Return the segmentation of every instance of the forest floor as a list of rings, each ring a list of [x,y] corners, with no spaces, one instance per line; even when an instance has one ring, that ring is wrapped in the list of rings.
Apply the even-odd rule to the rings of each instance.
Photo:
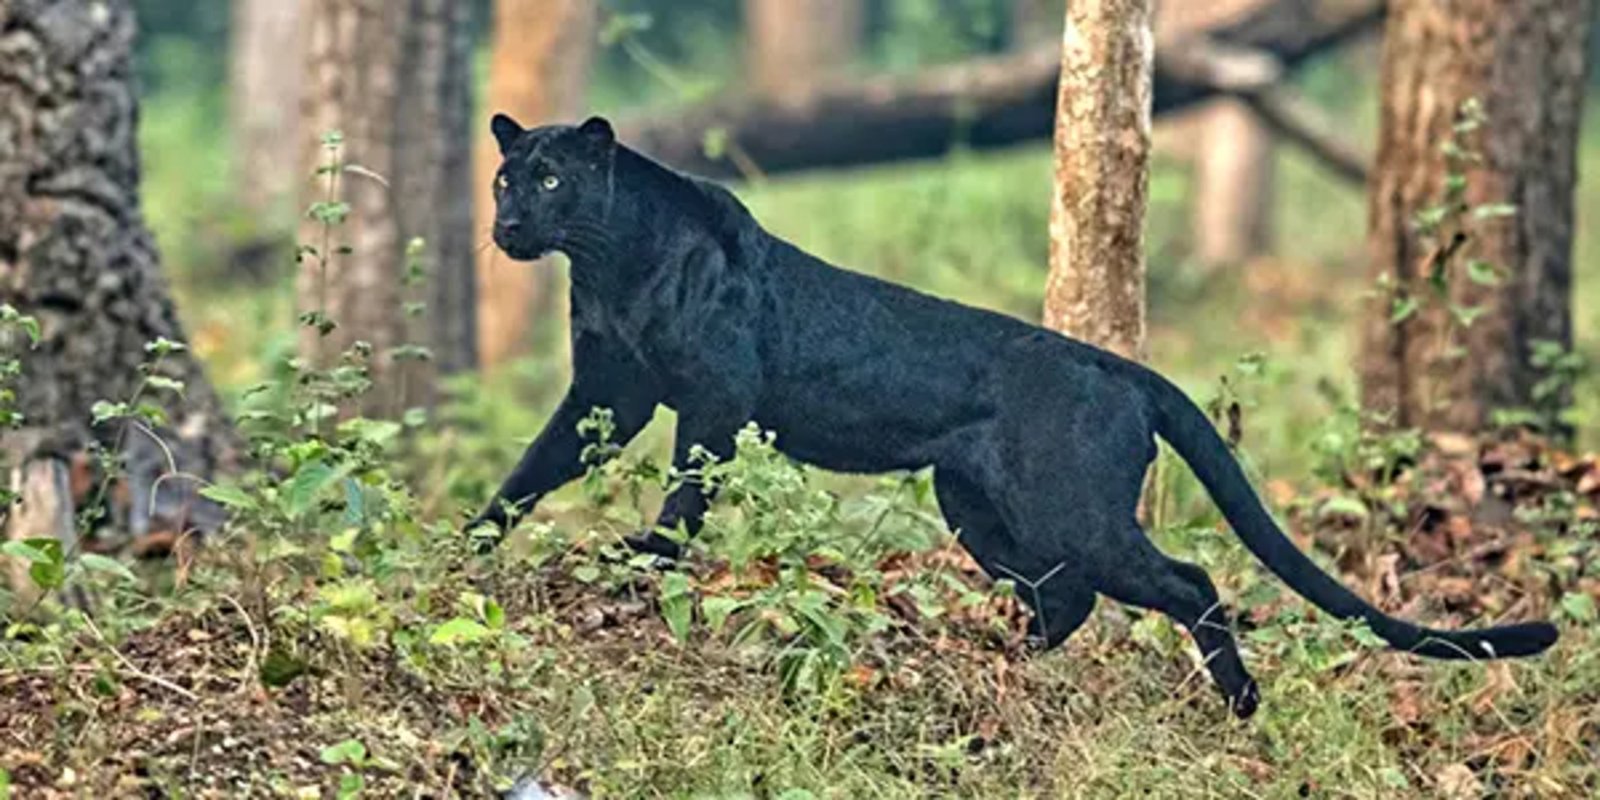
[[[946,538],[923,550],[888,548],[868,562],[819,545],[798,562],[781,553],[739,561],[736,533],[716,538],[684,572],[631,568],[590,557],[606,537],[566,540],[554,551],[530,540],[486,559],[467,555],[459,540],[362,556],[346,550],[316,573],[241,554],[248,537],[200,554],[156,611],[127,594],[102,598],[121,612],[94,626],[71,617],[18,637],[0,668],[0,761],[15,797],[487,796],[528,775],[593,796],[865,797],[1591,797],[1600,791],[1600,651],[1594,628],[1600,593],[1600,465],[1519,437],[1482,445],[1452,441],[1384,486],[1344,486],[1284,503],[1301,544],[1388,611],[1439,624],[1552,617],[1562,625],[1562,642],[1538,660],[1476,664],[1429,663],[1373,647],[1370,633],[1321,618],[1252,563],[1224,533],[1196,519],[1164,529],[1162,540],[1208,567],[1240,612],[1238,626],[1265,700],[1256,719],[1234,721],[1207,680],[1187,636],[1164,619],[1106,603],[1062,651],[1035,655],[1022,646],[1022,616]],[[1382,512],[1344,501],[1354,490],[1412,510],[1381,525]],[[605,528],[605,515],[568,507],[549,521]],[[909,497],[897,508],[916,515],[925,502]],[[775,480],[805,474],[757,472]]]

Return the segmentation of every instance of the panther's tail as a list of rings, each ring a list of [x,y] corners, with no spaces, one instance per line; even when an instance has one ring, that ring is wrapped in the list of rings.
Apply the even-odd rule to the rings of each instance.
[[[1550,647],[1559,636],[1556,627],[1544,621],[1478,629],[1445,631],[1426,628],[1394,618],[1374,608],[1321,569],[1284,534],[1264,507],[1232,454],[1209,420],[1180,389],[1152,371],[1135,367],[1156,411],[1156,431],[1187,462],[1249,550],[1299,594],[1323,610],[1343,619],[1364,619],[1372,630],[1395,648],[1430,657],[1448,659],[1480,659],[1534,655]]]

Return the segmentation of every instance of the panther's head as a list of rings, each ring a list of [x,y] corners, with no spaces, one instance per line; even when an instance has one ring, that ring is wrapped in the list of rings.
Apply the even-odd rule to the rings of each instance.
[[[504,159],[493,181],[496,212],[492,239],[512,259],[529,261],[559,249],[574,235],[603,224],[611,193],[610,180],[616,148],[615,134],[608,120],[594,116],[579,126],[555,125],[526,129],[506,114],[496,114],[490,125]]]

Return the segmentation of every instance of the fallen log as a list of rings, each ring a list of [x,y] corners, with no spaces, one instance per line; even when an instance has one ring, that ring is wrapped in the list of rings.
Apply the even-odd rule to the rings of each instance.
[[[726,178],[937,157],[957,147],[996,148],[1051,137],[1060,57],[1059,44],[1051,42],[1013,55],[976,59],[911,74],[825,80],[801,95],[773,98],[736,92],[697,104],[622,121],[623,138],[637,148],[679,168],[710,177]],[[1275,61],[1284,72],[1377,26],[1384,14],[1383,0],[1279,0],[1237,20],[1157,45],[1153,102],[1155,114],[1173,112],[1229,90],[1229,76],[1212,76],[1193,68],[1210,60],[1192,57],[1194,50],[1218,45],[1256,52]]]

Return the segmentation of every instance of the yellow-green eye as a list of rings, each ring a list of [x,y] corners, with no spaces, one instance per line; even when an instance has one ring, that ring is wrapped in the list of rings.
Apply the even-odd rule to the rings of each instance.
[[[495,185],[498,190],[503,191],[509,187],[509,180],[505,174],[501,174],[496,177]]]
[[[541,184],[544,190],[551,191],[559,187],[560,183],[559,178],[553,175],[547,175],[542,180]]]

